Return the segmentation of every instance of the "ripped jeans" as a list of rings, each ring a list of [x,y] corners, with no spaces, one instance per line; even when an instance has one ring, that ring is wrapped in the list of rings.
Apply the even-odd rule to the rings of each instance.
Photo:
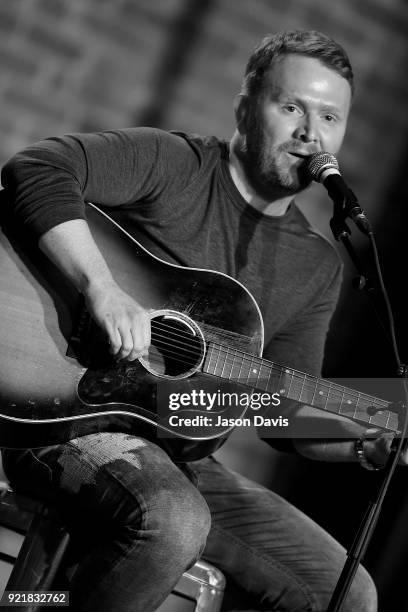
[[[227,577],[227,591],[222,610],[239,611],[324,612],[345,559],[344,549],[330,536],[310,519],[275,493],[229,470],[212,457],[184,466],[176,466],[163,450],[151,442],[125,434],[105,432],[82,437],[65,444],[32,451],[3,451],[4,469],[13,486],[36,496],[57,495],[57,503],[72,536],[67,565],[71,567],[69,590],[72,610],[87,612],[154,612],[172,589],[183,572],[201,556],[221,569]],[[376,590],[368,573],[360,566],[342,612],[376,612]]]

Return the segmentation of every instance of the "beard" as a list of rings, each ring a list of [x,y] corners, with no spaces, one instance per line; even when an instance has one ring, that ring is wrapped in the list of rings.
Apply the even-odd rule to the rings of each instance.
[[[301,158],[297,159],[286,154],[290,151],[295,152],[299,147],[299,141],[291,140],[274,147],[270,145],[262,123],[259,119],[255,110],[251,115],[248,122],[246,137],[246,141],[241,145],[240,158],[245,170],[246,175],[253,186],[263,197],[270,197],[294,195],[303,190],[311,184],[312,179],[307,176],[305,170],[306,163]]]

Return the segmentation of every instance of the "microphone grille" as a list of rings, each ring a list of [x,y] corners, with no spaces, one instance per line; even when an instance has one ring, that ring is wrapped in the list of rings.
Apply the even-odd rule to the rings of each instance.
[[[330,168],[334,169],[338,171],[339,169],[339,165],[337,160],[334,155],[326,152],[317,152],[309,157],[307,161],[306,170],[310,178],[318,182],[319,182],[323,171]]]

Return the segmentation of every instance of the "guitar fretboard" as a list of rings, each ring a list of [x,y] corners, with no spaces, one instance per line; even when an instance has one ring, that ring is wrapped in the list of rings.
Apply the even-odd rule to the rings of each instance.
[[[333,413],[363,422],[373,427],[377,427],[398,433],[398,418],[396,413],[390,410],[391,403],[387,401],[305,373],[273,363],[262,358],[248,354],[236,349],[210,342],[202,370],[209,374],[245,385],[254,390],[267,392],[271,394],[278,393],[281,397],[305,404]]]

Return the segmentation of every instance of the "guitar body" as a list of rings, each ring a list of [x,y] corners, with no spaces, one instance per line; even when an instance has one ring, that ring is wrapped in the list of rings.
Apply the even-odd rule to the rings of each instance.
[[[232,428],[212,428],[211,432],[199,428],[181,429],[179,435],[165,426],[169,416],[157,410],[161,384],[169,384],[176,393],[188,392],[205,384],[237,386],[205,373],[211,343],[218,343],[258,357],[262,352],[263,325],[259,310],[251,294],[239,283],[220,273],[171,265],[155,257],[98,208],[87,204],[87,216],[92,233],[118,284],[150,312],[157,340],[153,339],[149,358],[133,362],[116,362],[110,357],[105,339],[85,310],[80,295],[19,228],[18,233],[6,219],[0,237],[0,446],[12,448],[37,447],[57,443],[94,432],[110,430],[124,431],[158,440],[176,460],[194,460],[210,454],[223,442]]]

